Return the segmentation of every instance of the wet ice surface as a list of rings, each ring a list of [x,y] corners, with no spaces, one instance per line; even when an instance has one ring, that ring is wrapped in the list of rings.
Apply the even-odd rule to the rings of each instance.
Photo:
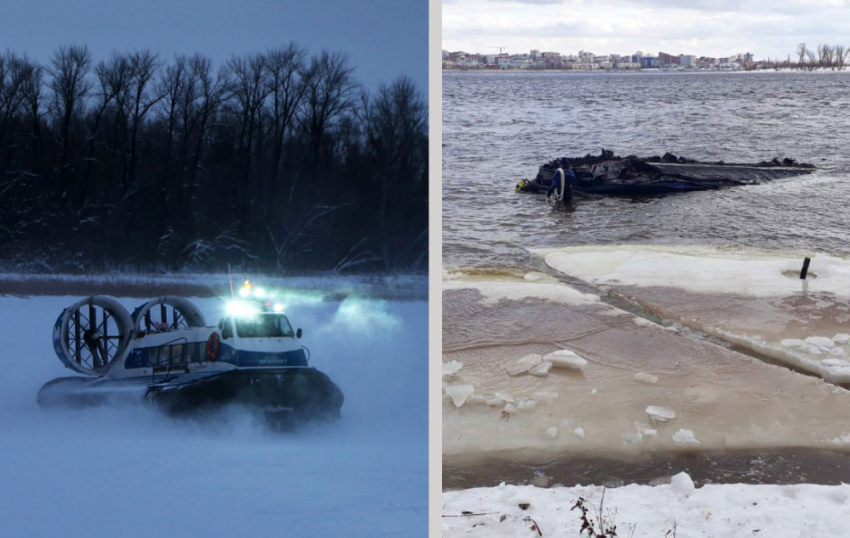
[[[593,454],[570,454],[568,458],[546,451],[533,451],[520,458],[509,452],[489,454],[483,457],[478,454],[451,457],[443,466],[443,487],[448,490],[475,487],[492,487],[504,482],[515,484],[530,484],[540,487],[551,487],[556,485],[595,484],[610,487],[619,487],[625,484],[645,484],[652,485],[669,483],[670,477],[679,472],[688,472],[697,485],[734,483],[753,484],[767,483],[784,484],[807,483],[836,485],[850,483],[850,454],[816,449],[783,449],[761,450],[756,453],[747,449],[740,450],[654,453],[627,457],[600,457]]]
[[[752,249],[723,250],[703,247],[610,246],[560,249],[540,252],[548,265],[561,272],[580,278],[639,305],[650,313],[743,347],[799,370],[817,375],[835,383],[850,385],[850,261],[821,254],[813,257],[806,281],[800,280],[799,274],[803,256],[790,253],[757,251]]]
[[[346,398],[341,421],[282,434],[267,432],[246,413],[235,410],[208,421],[170,419],[141,406],[73,411],[45,411],[36,406],[36,393],[46,381],[73,373],[64,369],[52,350],[51,331],[58,314],[80,297],[0,298],[0,370],[0,478],[0,534],[7,536],[279,536],[425,536],[427,532],[427,303],[354,299],[327,302],[308,294],[292,294],[286,310],[295,328],[304,328],[303,342],[312,350],[311,364],[326,373],[342,388]],[[218,320],[221,304],[217,299],[193,299],[213,325]],[[143,300],[120,300],[130,311]]]
[[[850,437],[850,392],[813,377],[805,376],[706,341],[681,335],[602,303],[567,305],[536,299],[503,299],[493,304],[473,287],[463,290],[457,283],[443,293],[443,362],[461,362],[462,368],[444,378],[444,383],[472,385],[473,391],[460,408],[445,397],[443,407],[443,457],[451,466],[452,458],[508,451],[518,461],[537,450],[551,453],[618,457],[677,452],[739,449],[750,450],[786,447],[843,449]],[[534,353],[544,355],[562,349],[574,351],[589,362],[580,370],[553,368],[547,376],[508,375],[507,367],[523,356]],[[648,406],[672,411],[676,417],[660,422],[647,412]],[[641,372],[658,378],[656,384],[634,379]]]

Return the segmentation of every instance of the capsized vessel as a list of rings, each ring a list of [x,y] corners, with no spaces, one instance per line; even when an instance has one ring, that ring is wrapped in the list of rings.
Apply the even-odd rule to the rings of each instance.
[[[517,192],[548,193],[558,201],[567,202],[572,199],[573,193],[597,195],[638,197],[699,190],[710,190],[736,186],[761,184],[772,180],[812,173],[815,169],[814,165],[798,163],[791,158],[777,159],[752,164],[715,162],[701,162],[667,153],[660,157],[639,158],[633,155],[625,157],[615,156],[612,151],[603,149],[599,156],[588,155],[581,157],[555,159],[540,166],[537,176],[532,180],[521,179],[516,186]]]

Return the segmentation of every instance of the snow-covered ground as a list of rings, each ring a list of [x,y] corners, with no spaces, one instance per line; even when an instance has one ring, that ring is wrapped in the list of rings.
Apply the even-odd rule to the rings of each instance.
[[[776,538],[804,538],[845,537],[849,535],[847,523],[850,518],[850,485],[830,486],[808,485],[706,485],[697,489],[685,473],[672,477],[670,484],[651,486],[632,485],[607,489],[596,486],[557,487],[547,489],[530,486],[505,485],[443,493],[443,537],[564,537],[579,538],[582,523],[580,509],[572,509],[580,498],[584,499],[588,518],[599,532],[601,522],[607,526],[616,525],[617,537],[635,537],[719,538],[753,536]]]
[[[295,328],[304,328],[304,342],[311,350],[311,364],[329,375],[345,393],[344,417],[336,423],[307,427],[293,433],[271,433],[236,411],[214,423],[169,419],[147,408],[115,408],[78,411],[45,411],[36,406],[36,394],[45,381],[72,374],[62,366],[52,350],[51,331],[58,314],[80,297],[0,297],[0,500],[0,536],[32,537],[49,536],[131,537],[136,536],[427,536],[428,479],[427,348],[427,302],[419,301],[397,302],[349,297],[340,301],[324,301],[321,295],[293,291],[287,297],[287,312]],[[204,311],[209,325],[217,322],[222,304],[217,298],[192,300]],[[143,300],[120,299],[130,312]]]
[[[813,255],[807,280],[799,279],[804,253],[760,251],[751,249],[720,249],[708,247],[642,246],[583,247],[538,251],[552,268],[606,289],[639,304],[654,314],[754,351],[798,369],[815,374],[834,383],[850,383],[850,260],[822,254]]]

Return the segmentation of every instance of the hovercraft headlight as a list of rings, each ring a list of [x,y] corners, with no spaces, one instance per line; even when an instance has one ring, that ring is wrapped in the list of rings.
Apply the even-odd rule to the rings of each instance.
[[[227,304],[226,309],[229,316],[252,316],[257,314],[261,311],[256,306],[240,301],[232,301]]]

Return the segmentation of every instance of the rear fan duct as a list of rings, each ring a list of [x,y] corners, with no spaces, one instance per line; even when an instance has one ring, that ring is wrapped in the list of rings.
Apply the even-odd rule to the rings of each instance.
[[[181,297],[163,296],[149,301],[134,310],[132,315],[133,325],[136,330],[145,332],[184,329],[195,327],[206,327],[206,321],[200,310],[191,302]]]
[[[53,335],[54,349],[65,366],[80,373],[91,375],[100,375],[106,371],[106,366],[116,358],[121,356],[126,348],[133,325],[133,321],[126,309],[114,299],[102,296],[92,296],[78,302],[63,311],[55,323]]]

